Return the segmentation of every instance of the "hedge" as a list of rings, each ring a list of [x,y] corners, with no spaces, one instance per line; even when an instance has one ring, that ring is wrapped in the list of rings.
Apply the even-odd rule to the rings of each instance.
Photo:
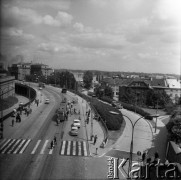
[[[120,111],[111,106],[108,105],[101,102],[95,98],[89,97],[84,94],[83,94],[79,92],[73,91],[71,92],[75,93],[86,100],[86,101],[91,102],[91,103],[97,111],[103,120],[105,122],[108,129],[109,130],[119,130],[121,127],[123,121],[123,117]],[[119,115],[115,115],[110,113],[109,111],[113,111],[119,113]]]

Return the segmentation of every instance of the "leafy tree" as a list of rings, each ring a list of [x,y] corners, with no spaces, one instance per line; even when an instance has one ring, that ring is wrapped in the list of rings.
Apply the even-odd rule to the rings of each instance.
[[[107,86],[106,86],[104,90],[104,95],[109,97],[112,98],[113,98],[113,92],[111,87]]]
[[[61,88],[65,87],[69,89],[75,89],[76,85],[76,81],[73,74],[67,71],[59,73],[56,73],[56,75],[58,78],[59,83],[58,81],[59,85],[60,83],[60,87],[63,87]]]
[[[99,86],[94,89],[95,95],[99,98],[101,98],[104,94],[104,90],[100,87],[102,86]]]
[[[147,93],[146,104],[149,106],[154,106],[155,109],[157,106],[157,105],[163,107],[165,107],[169,102],[170,104],[171,100],[169,96],[168,96],[164,90],[162,91],[150,90],[149,89]]]
[[[91,86],[93,78],[93,75],[91,71],[86,71],[84,74],[83,79],[83,81],[86,89],[87,87],[89,89]]]

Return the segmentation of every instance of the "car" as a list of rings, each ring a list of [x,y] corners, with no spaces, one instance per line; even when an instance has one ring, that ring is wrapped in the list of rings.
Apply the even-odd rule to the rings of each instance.
[[[72,130],[68,133],[72,136],[77,136],[78,134],[78,127],[74,126],[72,126],[71,129]]]
[[[72,126],[71,124],[72,127],[75,126],[79,128],[80,128],[81,125],[80,122],[73,122]]]
[[[39,87],[39,90],[42,90],[42,87]]]
[[[81,125],[81,121],[78,119],[74,119],[73,123],[75,127],[76,125],[79,129]]]
[[[50,102],[49,98],[48,100],[47,98],[45,101],[45,104],[49,104]]]

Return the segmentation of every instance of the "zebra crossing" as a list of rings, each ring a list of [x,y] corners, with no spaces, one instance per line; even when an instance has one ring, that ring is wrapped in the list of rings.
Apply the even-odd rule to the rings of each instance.
[[[19,154],[28,153],[32,155],[35,154],[39,154],[43,155],[44,154],[52,155],[55,148],[51,149],[50,146],[50,144],[51,140],[40,140],[34,141],[31,139],[3,139],[0,143],[0,154]],[[85,141],[62,141],[60,147],[60,155],[75,156],[88,156],[88,154],[87,150],[86,143]],[[31,143],[31,147],[30,145]]]
[[[31,141],[31,139],[7,139],[9,140],[4,139],[0,144],[0,154],[22,154],[25,150]]]
[[[86,141],[63,141],[61,142],[60,155],[75,156],[88,156],[87,146],[86,145]]]

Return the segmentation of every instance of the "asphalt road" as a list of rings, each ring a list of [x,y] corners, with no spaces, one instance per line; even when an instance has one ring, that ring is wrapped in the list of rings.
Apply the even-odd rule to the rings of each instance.
[[[87,135],[84,123],[85,111],[81,106],[81,101],[75,106],[81,110],[81,126],[78,137],[71,137],[69,134],[71,124],[74,118],[78,118],[80,115],[72,115],[67,119],[69,120],[62,123],[57,126],[56,121],[55,110],[58,108],[63,96],[70,100],[73,98],[69,94],[65,95],[60,95],[60,89],[48,86],[41,91],[37,90],[39,97],[42,102],[37,108],[36,105],[32,105],[33,113],[28,117],[23,116],[21,123],[15,123],[14,127],[11,126],[11,118],[7,119],[4,124],[4,140],[0,141],[0,180],[9,179],[19,179],[17,180],[36,179],[90,179],[107,178],[107,157],[99,158],[93,158],[89,156],[89,149],[87,141]],[[50,143],[55,135],[57,139],[57,145],[52,149],[50,149]],[[43,104],[46,98],[50,98],[50,104]],[[31,85],[34,86],[37,88],[37,85]]]

